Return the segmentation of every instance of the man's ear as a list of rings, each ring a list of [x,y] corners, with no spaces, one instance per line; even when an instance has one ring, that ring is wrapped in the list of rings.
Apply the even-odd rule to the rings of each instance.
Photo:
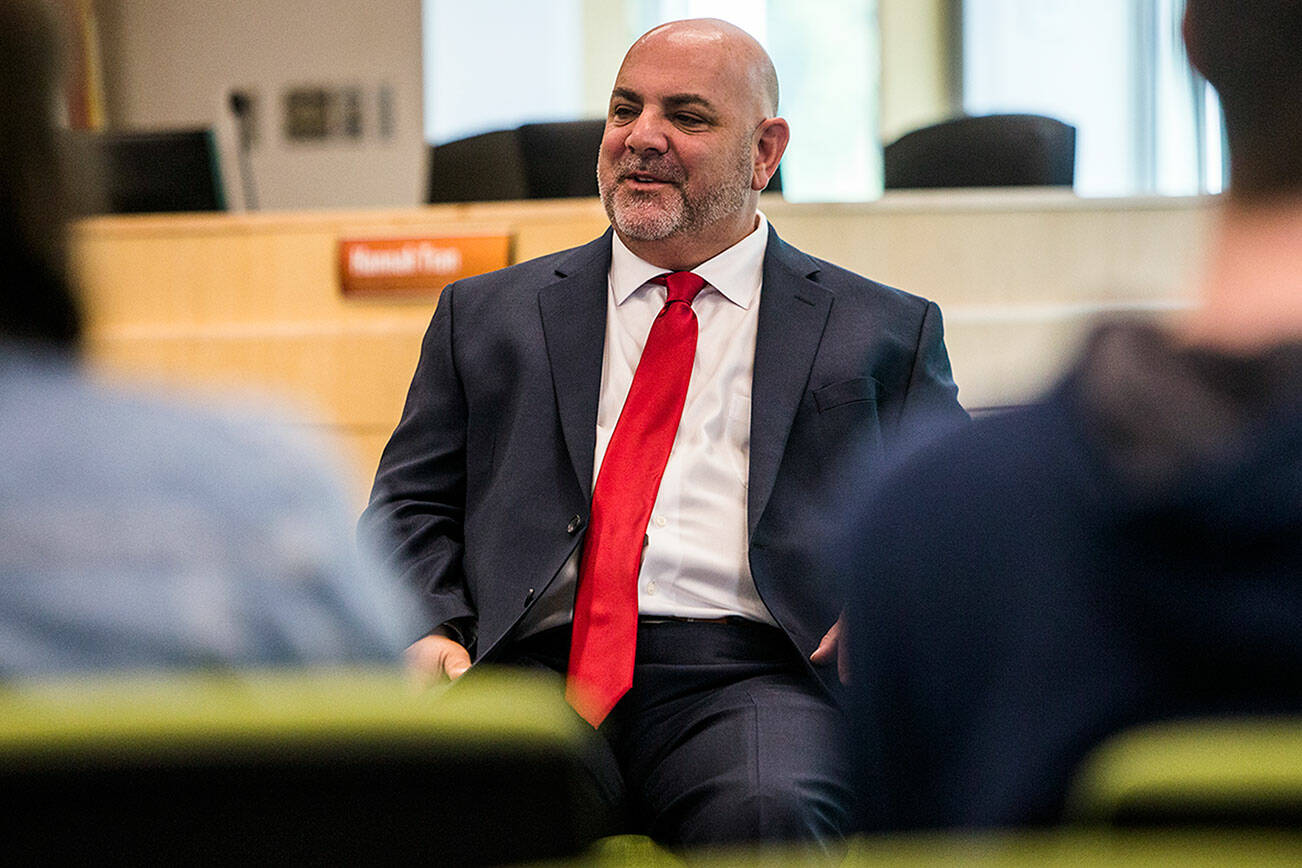
[[[790,131],[787,122],[781,118],[769,118],[762,122],[755,132],[754,167],[752,179],[752,190],[763,191],[776,171],[789,141]]]

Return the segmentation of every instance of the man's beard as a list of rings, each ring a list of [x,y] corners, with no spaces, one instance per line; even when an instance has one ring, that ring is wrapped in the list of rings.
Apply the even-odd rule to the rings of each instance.
[[[748,141],[737,155],[734,175],[699,195],[690,198],[685,186],[686,174],[677,163],[664,158],[642,159],[628,153],[612,169],[610,182],[606,181],[599,167],[597,172],[599,192],[609,220],[623,236],[640,241],[658,241],[674,235],[691,235],[745,207],[751,189],[752,165]],[[630,173],[645,172],[670,183],[670,188],[645,192],[630,189],[620,183]]]

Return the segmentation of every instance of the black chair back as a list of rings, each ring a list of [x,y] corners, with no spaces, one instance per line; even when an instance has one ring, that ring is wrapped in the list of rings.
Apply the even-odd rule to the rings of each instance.
[[[73,205],[79,213],[112,213],[116,214],[225,211],[226,204],[216,143],[211,128],[153,131],[70,132],[65,135],[64,144],[75,184]]]
[[[909,132],[885,147],[883,156],[885,189],[1027,186],[1072,186],[1074,182],[1076,127],[1050,117],[1027,114],[1001,114],[957,118]]]
[[[602,119],[583,120],[524,124],[516,129],[489,132],[430,147],[427,203],[514,200],[523,199],[597,197],[596,165],[605,125]],[[782,192],[780,172],[771,179],[765,192]]]
[[[427,202],[431,204],[450,202],[514,200],[528,197],[528,186],[517,131],[501,129],[429,147]]]
[[[604,119],[525,124],[517,128],[530,198],[594,197],[598,195],[596,165],[605,125]]]

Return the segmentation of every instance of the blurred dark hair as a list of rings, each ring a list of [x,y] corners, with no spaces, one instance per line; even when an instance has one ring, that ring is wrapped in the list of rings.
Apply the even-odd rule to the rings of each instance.
[[[1231,166],[1230,194],[1239,197],[1257,198],[1302,192],[1302,0],[1188,0],[1184,22],[1185,41],[1191,62],[1217,90],[1225,116]]]
[[[64,205],[66,192],[54,119],[61,81],[62,57],[59,28],[44,4],[35,0],[0,0],[0,133],[0,337],[42,340],[72,349],[81,335],[80,310],[69,283]]]

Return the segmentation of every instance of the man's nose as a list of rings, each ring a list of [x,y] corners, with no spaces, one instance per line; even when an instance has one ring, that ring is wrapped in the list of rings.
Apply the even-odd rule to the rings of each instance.
[[[663,153],[669,149],[669,141],[666,126],[667,120],[657,112],[643,110],[633,122],[628,132],[625,143],[630,150],[636,153],[644,153],[648,152]]]

